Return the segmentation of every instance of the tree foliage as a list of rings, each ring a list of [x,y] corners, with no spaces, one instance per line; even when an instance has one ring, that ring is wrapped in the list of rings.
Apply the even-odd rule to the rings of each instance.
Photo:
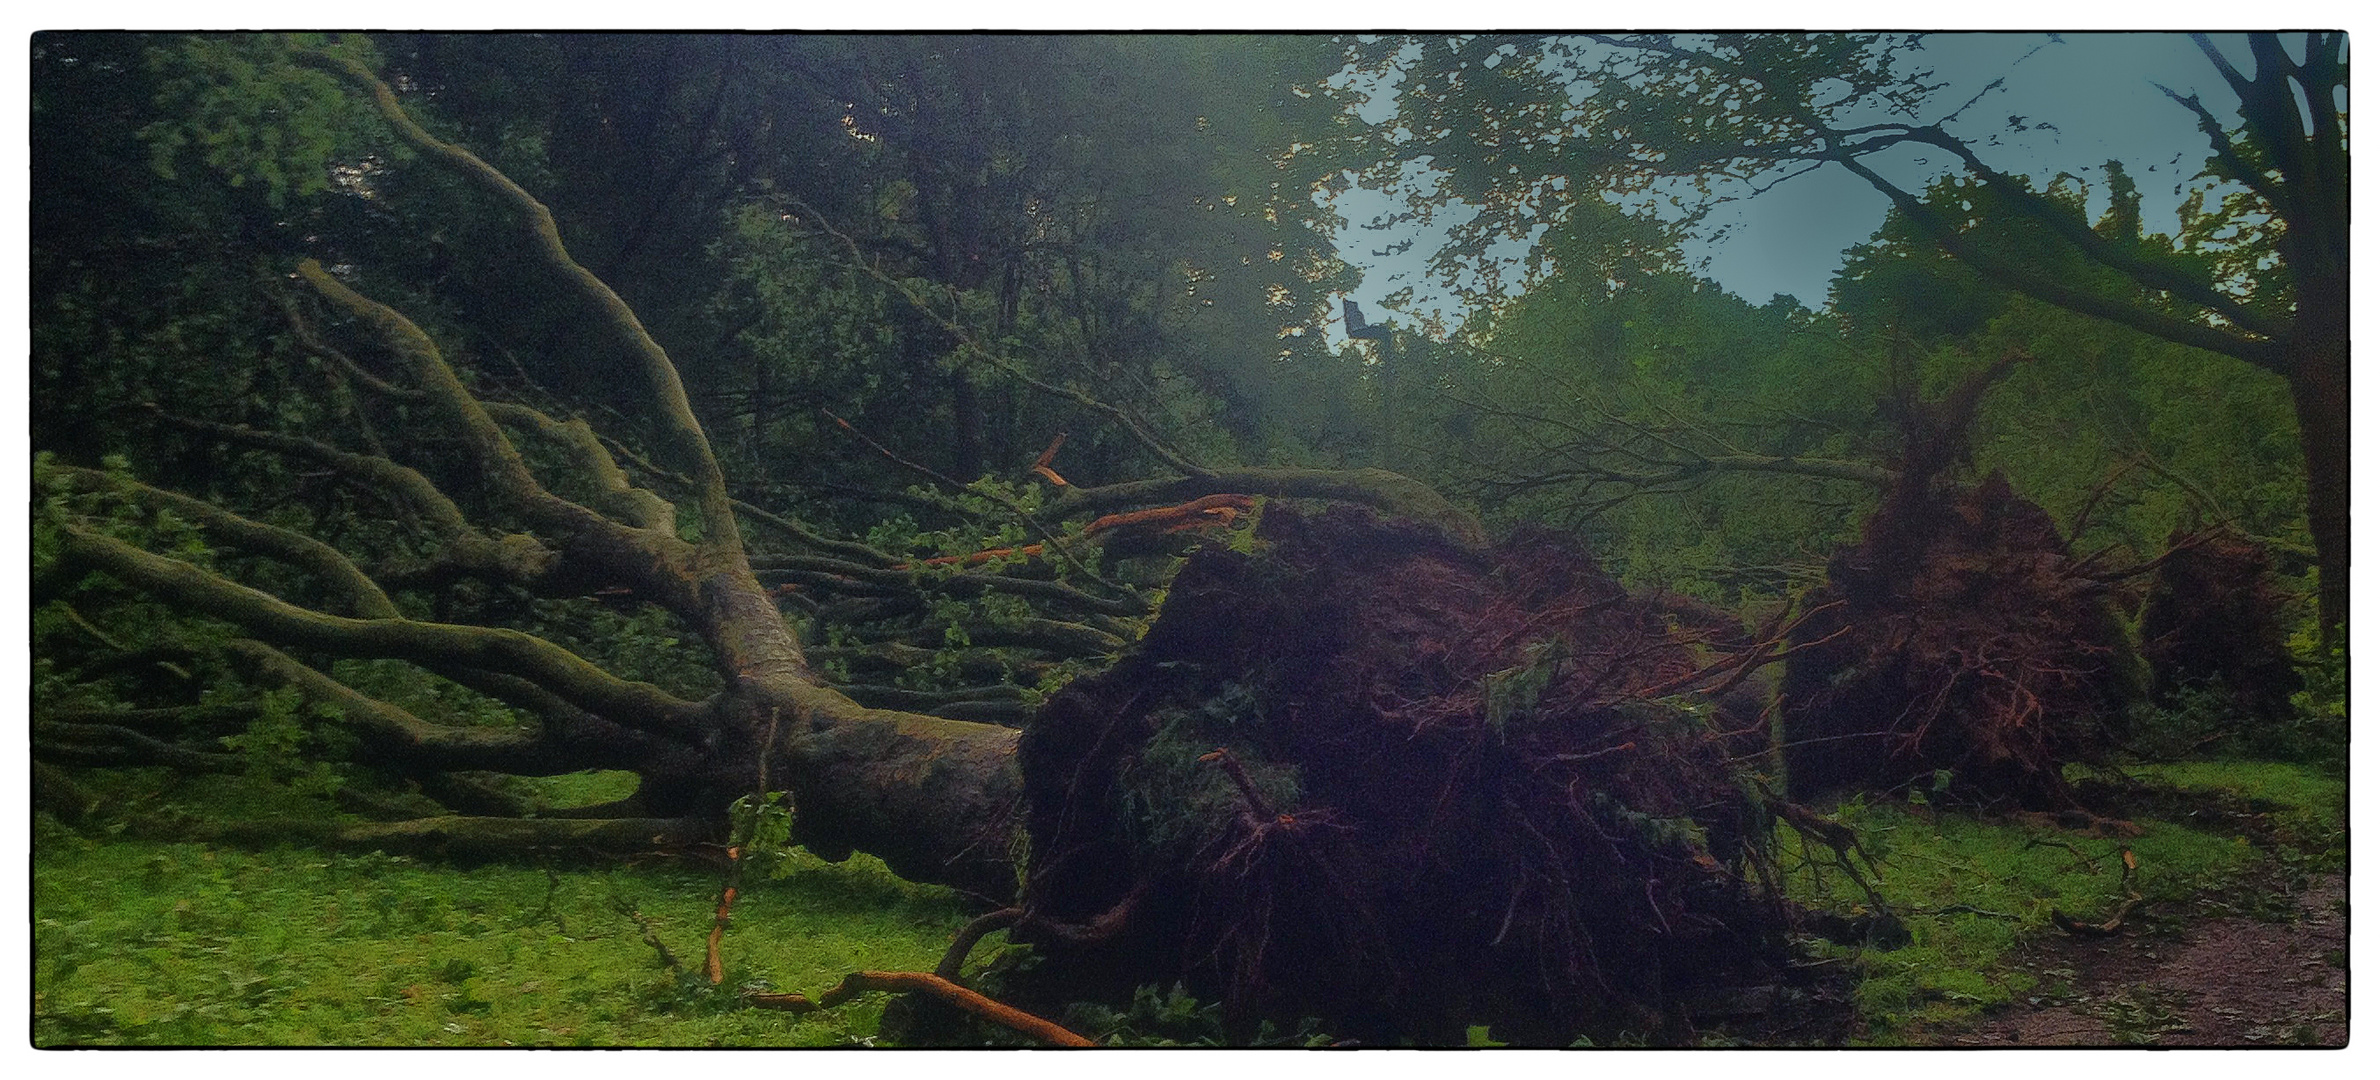
[[[2305,501],[2322,572],[2321,619],[2330,628],[2345,619],[2345,219],[2344,34],[2311,33],[2292,43],[2275,34],[2248,35],[2254,71],[2246,74],[2205,35],[2196,40],[2241,103],[2236,124],[2195,98],[2167,92],[2197,119],[2208,140],[2207,178],[2227,185],[2211,220],[2202,199],[2184,236],[2160,245],[2142,238],[2126,178],[2111,174],[2119,220],[2095,230],[2068,198],[1994,166],[1953,127],[1985,94],[1960,103],[1938,98],[1917,36],[1737,34],[1382,39],[1360,50],[1374,72],[1401,77],[1398,117],[1375,137],[1388,161],[1427,161],[1446,178],[1438,190],[1416,196],[1417,213],[1462,197],[1481,207],[1441,259],[1452,265],[1478,256],[1494,238],[1527,236],[1595,197],[1659,196],[1692,213],[1707,210],[1728,183],[1756,188],[1804,171],[1840,167],[1887,194],[1907,227],[2001,289],[2279,374],[2290,384],[2308,487]],[[1907,146],[1945,153],[1956,161],[1954,200],[1905,189],[1877,172],[1869,159]],[[2241,252],[2269,239],[2270,267]]]

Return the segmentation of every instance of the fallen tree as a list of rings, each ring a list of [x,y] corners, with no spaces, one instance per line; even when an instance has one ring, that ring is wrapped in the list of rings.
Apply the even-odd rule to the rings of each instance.
[[[1904,461],[1860,540],[1833,555],[1825,584],[1804,599],[1814,613],[1800,628],[1779,689],[1778,718],[1790,795],[1800,801],[1846,790],[1900,791],[1916,785],[1986,805],[2068,809],[2073,800],[2061,770],[2069,762],[2099,760],[2115,747],[2123,718],[2142,692],[2137,656],[2108,602],[2108,579],[2075,557],[2045,511],[2014,493],[2000,473],[1964,483],[1953,469],[1966,459],[1965,432],[1983,393],[2025,357],[2013,353],[1973,375],[1939,402],[1902,401]]]
[[[1782,643],[1707,609],[1631,596],[1583,555],[1544,535],[1491,545],[1475,520],[1422,485],[1389,472],[1195,467],[1178,477],[1084,487],[1065,483],[1046,453],[1033,467],[1058,490],[1041,515],[1007,500],[1033,544],[933,559],[875,549],[735,498],[669,356],[620,297],[570,255],[547,208],[484,160],[425,131],[362,64],[320,52],[304,57],[361,90],[412,149],[518,219],[523,272],[548,276],[640,377],[647,411],[619,432],[552,402],[497,392],[422,324],[311,258],[293,266],[289,332],[377,423],[348,430],[245,427],[146,402],[140,411],[232,465],[291,464],[386,513],[311,532],[293,516],[169,490],[118,464],[36,463],[35,595],[56,643],[33,712],[45,807],[82,799],[65,766],[155,765],[232,772],[305,746],[369,767],[401,792],[347,822],[264,820],[155,824],[198,839],[400,848],[474,859],[527,851],[629,852],[726,841],[730,803],[763,788],[792,792],[792,840],[830,859],[868,851],[902,875],[1012,905],[1012,935],[1045,949],[1043,998],[1183,980],[1227,1003],[1236,1025],[1319,1016],[1350,1035],[1456,1042],[1476,1022],[1509,1039],[1564,1042],[1580,1032],[1675,1035],[1733,990],[1784,978],[1786,933],[1803,922],[1779,897],[1771,852],[1776,804],[1733,767],[1766,751],[1756,670]],[[1022,733],[961,715],[1022,716],[1023,696],[831,682],[820,653],[847,672],[898,670],[935,644],[897,637],[808,647],[797,622],[933,629],[897,618],[945,596],[987,593],[1027,599],[1039,614],[976,635],[1052,657],[1128,655],[1114,671],[1069,687]],[[1084,545],[1220,525],[1155,608],[1155,590],[1019,561],[1074,562]],[[603,611],[661,615],[698,661],[670,680],[624,678],[574,628],[573,617]],[[520,803],[487,777],[633,771],[633,796],[558,814]],[[198,671],[227,672],[256,696],[232,703],[199,694]],[[102,685],[151,709],[89,703],[65,689]],[[79,613],[105,605],[124,616],[104,629]],[[137,642],[120,629],[155,614]]]
[[[317,731],[288,738],[343,746],[349,758],[462,811],[408,824],[214,823],[221,836],[287,834],[326,843],[409,844],[444,850],[579,848],[643,835],[667,843],[721,831],[726,805],[769,774],[795,795],[798,841],[829,858],[867,850],[904,875],[1003,900],[1014,894],[1015,727],[928,713],[1021,717],[1015,693],[929,695],[890,686],[829,687],[794,625],[835,608],[852,623],[931,633],[912,613],[938,596],[993,592],[1028,597],[1045,613],[978,635],[1053,658],[1103,656],[1124,644],[1150,592],[1088,575],[1082,587],[1015,565],[924,567],[735,498],[670,357],[621,297],[571,255],[548,208],[483,159],[424,130],[372,70],[346,55],[299,48],[295,58],[361,93],[406,149],[517,224],[513,266],[554,297],[638,378],[643,415],[602,417],[476,374],[420,322],[358,289],[352,269],[303,259],[278,302],[314,370],[352,400],[348,429],[261,428],[177,413],[169,400],[139,404],[139,420],[180,434],[223,475],[259,462],[360,503],[386,520],[314,519],[322,537],[272,510],[288,493],[265,490],[252,511],[156,486],[122,467],[40,461],[34,599],[63,630],[47,637],[56,674],[36,696],[35,757],[60,766],[145,764],[236,772],[243,759],[223,752],[223,704],[198,701],[198,669],[221,670],[263,694],[293,695]],[[1475,533],[1461,513],[1414,482],[1385,473],[1199,469],[1181,478],[1061,490],[1058,512],[1027,521],[1067,554],[1058,520],[1194,503],[1203,495],[1324,495],[1373,501]],[[574,612],[658,613],[698,660],[671,688],[624,677],[591,659],[605,643],[570,638]],[[505,801],[464,778],[484,773],[538,776],[586,770],[632,770],[642,782],[627,801],[573,812],[602,822],[498,816]],[[405,704],[360,683],[356,661],[395,662],[466,707]],[[129,643],[79,614],[125,603],[158,605],[181,621]],[[891,639],[840,644],[842,668],[879,651],[896,668],[913,643]],[[86,708],[78,683],[158,705],[156,709]],[[72,778],[48,768],[49,788],[67,793]]]

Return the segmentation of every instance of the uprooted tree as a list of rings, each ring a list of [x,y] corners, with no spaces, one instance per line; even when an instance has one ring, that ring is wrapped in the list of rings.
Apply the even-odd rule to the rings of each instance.
[[[230,630],[98,661],[99,668],[137,668],[205,652],[258,686],[285,688],[342,719],[360,757],[402,778],[625,768],[643,779],[634,798],[575,821],[456,817],[343,830],[347,840],[432,840],[451,848],[638,843],[700,835],[762,767],[791,787],[802,809],[799,840],[824,853],[869,850],[906,875],[997,897],[1015,890],[1006,828],[1017,793],[1013,727],[866,707],[822,683],[780,604],[789,588],[762,585],[743,531],[748,523],[794,541],[801,551],[762,559],[777,580],[858,594],[1015,592],[1114,616],[1146,612],[1136,593],[1093,596],[1057,583],[950,565],[940,574],[859,543],[836,541],[734,498],[670,358],[619,296],[569,254],[548,208],[481,158],[422,129],[368,66],[346,56],[314,51],[299,58],[352,84],[412,150],[479,191],[519,222],[521,274],[552,278],[598,341],[630,358],[650,414],[631,418],[634,448],[578,416],[488,396],[415,320],[351,287],[340,268],[302,260],[286,303],[292,331],[352,391],[376,397],[384,423],[345,434],[269,430],[183,415],[152,401],[131,420],[180,428],[229,452],[273,455],[327,474],[389,512],[402,537],[352,538],[378,557],[360,557],[306,533],[147,484],[123,471],[42,462],[37,598],[58,599],[89,583],[88,572]],[[718,689],[698,697],[615,676],[571,649],[516,627],[440,620],[455,593],[601,601],[665,611],[705,655]],[[1215,493],[1357,497],[1452,521],[1458,514],[1418,486],[1383,473],[1193,469],[1188,477],[1092,488],[1062,486],[1053,517],[1182,504]],[[503,704],[533,722],[513,730],[445,726],[340,682],[327,669],[342,657],[403,661]],[[156,729],[178,716],[112,717],[53,711],[35,732],[43,753],[61,761],[156,761],[225,768],[225,755],[190,750]],[[1123,643],[1115,634],[1078,624],[1029,619],[1021,631],[1093,655]],[[180,559],[127,540],[194,526],[204,538]]]
[[[2117,745],[2120,721],[2143,692],[2137,658],[2110,602],[2110,575],[2075,557],[2048,513],[2014,493],[1999,472],[1969,483],[1954,468],[1966,455],[1966,430],[1985,391],[2027,357],[2014,351],[1970,376],[1938,402],[1901,401],[1903,452],[1886,494],[1857,541],[1830,559],[1826,583],[1804,598],[1813,611],[1800,627],[1779,690],[1777,719],[1791,796],[1801,800],[1844,790],[1891,790],[1931,786],[1986,805],[2070,809],[2075,805],[2061,770],[2070,762],[2104,760]]]
[[[271,429],[182,414],[154,399],[122,415],[189,435],[214,461],[276,461],[369,509],[310,532],[267,500],[247,512],[148,482],[125,468],[38,460],[34,598],[68,648],[46,657],[33,727],[37,762],[224,770],[310,744],[417,787],[436,801],[364,806],[376,820],[155,823],[186,835],[416,848],[471,856],[538,849],[626,851],[720,840],[731,801],[764,785],[793,793],[794,840],[829,858],[866,850],[905,876],[1020,905],[1007,917],[1056,959],[1045,972],[1090,987],[1184,979],[1224,999],[1241,1019],[1321,1017],[1350,1029],[1458,1039],[1465,1022],[1501,1022],[1534,1038],[1670,1024],[1745,982],[1773,983],[1794,916],[1776,889],[1771,798],[1728,767],[1767,744],[1741,689],[1777,647],[1709,612],[1673,612],[1628,594],[1584,557],[1543,539],[1490,547],[1476,522],[1418,483],[1384,472],[1182,466],[1179,477],[1082,488],[1062,481],[1048,452],[1034,466],[1057,491],[1040,510],[986,489],[1038,539],[1013,551],[922,560],[834,538],[735,498],[671,359],[622,298],[570,255],[548,208],[483,159],[424,130],[366,64],[318,51],[301,57],[360,91],[407,146],[519,223],[515,272],[553,282],[596,344],[629,357],[646,414],[595,423],[544,398],[499,391],[420,322],[358,289],[344,268],[298,260],[278,299],[293,339],[378,422],[349,430]],[[872,707],[824,678],[787,608],[907,609],[926,596],[1007,594],[1083,620],[1016,619],[1007,630],[1064,656],[1108,656],[1152,609],[1148,595],[1083,569],[1079,586],[1018,568],[1023,549],[1068,563],[1090,544],[1226,522],[1242,527],[1195,558],[1128,665],[1058,696],[1022,753],[1018,728],[962,718],[987,703],[878,686],[872,695],[919,711]],[[562,629],[588,606],[664,613],[701,664],[669,687],[615,675]],[[532,815],[488,776],[633,771],[639,788],[618,803]],[[489,723],[463,724],[386,689],[386,662],[451,683]],[[157,615],[145,637],[128,644],[78,611],[104,604]],[[48,694],[77,680],[106,683],[157,708],[89,707]],[[197,668],[232,673],[270,704],[211,701],[193,691]],[[844,646],[845,670],[917,658],[923,644]],[[72,807],[72,777],[44,768],[45,806]],[[216,739],[261,711],[283,722]]]
[[[1727,991],[1777,984],[1787,971],[1785,933],[1805,924],[1777,890],[1771,800],[1731,764],[1766,756],[1762,694],[1736,695],[1762,652],[1724,623],[1681,632],[1679,613],[1627,591],[1559,537],[1527,533],[1490,548],[1341,503],[1310,512],[1275,503],[1242,551],[1210,546],[1190,559],[1149,638],[1119,665],[1069,686],[1037,715],[1021,746],[1032,853],[1021,920],[1009,935],[1043,949],[1046,967],[1021,979],[1018,992],[1120,994],[1139,984],[1186,984],[1244,1030],[1260,1019],[1319,1018],[1334,1035],[1447,1043],[1485,1020],[1504,1038],[1559,1045],[1577,1034],[1661,1033],[1723,1011]]]

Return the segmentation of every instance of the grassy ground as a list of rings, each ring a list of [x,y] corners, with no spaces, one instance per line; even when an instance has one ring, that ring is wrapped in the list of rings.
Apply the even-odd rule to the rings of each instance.
[[[736,993],[749,985],[817,994],[854,969],[930,970],[967,913],[950,892],[903,882],[865,855],[834,865],[805,857],[786,879],[752,883],[737,904],[722,987],[671,973],[645,938],[645,927],[689,970],[699,969],[720,877],[715,868],[662,862],[604,870],[502,864],[466,869],[378,854],[346,855],[292,847],[265,851],[76,834],[54,826],[38,827],[33,872],[34,1041],[37,1045],[356,1046],[831,1046],[874,1043],[885,1000],[880,995],[807,1017],[740,1008]],[[2344,782],[2311,769],[2274,763],[2211,762],[2133,770],[2160,785],[2134,819],[2140,836],[2093,836],[2041,823],[1984,821],[1911,802],[1851,802],[1835,810],[1881,863],[1880,890],[1915,939],[1898,951],[1822,946],[1852,976],[1860,1042],[1900,1045],[1999,1005],[2060,991],[2005,961],[2023,935],[2050,933],[2053,908],[2086,923],[2108,917],[2131,889],[2146,898],[2126,923],[2135,930],[2205,914],[2257,914],[2290,878],[2343,863]],[[1801,865],[1798,837],[1786,836],[1791,891],[1842,912],[1867,902],[1826,853]],[[606,797],[600,778],[552,794],[559,804]],[[178,801],[146,799],[143,812],[171,813]],[[2139,867],[2126,882],[2126,849]]]
[[[854,969],[930,970],[968,915],[952,893],[903,881],[865,855],[834,865],[803,855],[784,879],[747,883],[722,950],[727,979],[720,987],[673,975],[644,937],[647,927],[688,971],[699,971],[721,877],[715,868],[664,861],[606,870],[501,864],[465,869],[375,853],[354,856],[294,847],[264,850],[80,836],[54,826],[38,829],[32,867],[35,1045],[361,1046],[838,1046],[874,1039],[883,997],[805,1016],[741,1008],[735,993],[750,984],[817,994]],[[160,800],[138,796],[138,777],[117,793],[155,815],[198,809],[257,800],[234,779]],[[600,776],[566,781],[549,792],[560,806],[612,796]]]
[[[2107,919],[2136,890],[2143,899],[2125,922],[2135,932],[2202,915],[2281,913],[2281,894],[2311,871],[2344,865],[2344,781],[2295,764],[2233,761],[2151,766],[2127,771],[2148,784],[2137,836],[2093,835],[2041,823],[1977,818],[1933,810],[1919,802],[1844,804],[1835,816],[1858,829],[1871,854],[1883,864],[1878,890],[1911,931],[1912,944],[1896,950],[1825,947],[1854,973],[1862,1042],[1888,1046],[1923,1040],[1925,1032],[2031,996],[2061,991],[2004,962],[2023,935],[2060,933],[2049,921],[2053,909],[2086,924]],[[1789,888],[1804,899],[1843,911],[1866,905],[1865,895],[1828,858],[1798,869]],[[2122,857],[2128,850],[2138,867],[2127,880]],[[1797,851],[1799,838],[1787,838],[1787,851]]]
[[[838,867],[811,859],[788,878],[756,885],[740,898],[723,952],[728,978],[721,988],[673,977],[619,903],[632,905],[685,966],[699,970],[719,876],[669,865],[595,873],[496,865],[461,871],[378,854],[344,855],[293,849],[252,852],[192,845],[113,841],[80,845],[46,843],[34,866],[35,1042],[40,1045],[424,1046],[835,1046],[873,1037],[882,999],[802,1017],[738,1008],[733,991],[752,983],[816,994],[853,969],[930,970],[965,915],[949,894],[905,883],[863,857]]]

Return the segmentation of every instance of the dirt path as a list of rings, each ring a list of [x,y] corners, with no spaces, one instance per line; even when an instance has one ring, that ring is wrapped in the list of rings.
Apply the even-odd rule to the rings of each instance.
[[[2295,920],[2279,923],[2238,916],[2192,921],[2173,934],[2126,934],[2109,939],[2042,938],[2018,962],[2041,980],[2032,997],[1968,1028],[1940,1034],[1939,1045],[1970,1047],[2152,1045],[2165,1046],[2342,1046],[2347,1041],[2345,952],[2347,943],[2344,878],[2332,874],[2318,876],[2296,899]]]

